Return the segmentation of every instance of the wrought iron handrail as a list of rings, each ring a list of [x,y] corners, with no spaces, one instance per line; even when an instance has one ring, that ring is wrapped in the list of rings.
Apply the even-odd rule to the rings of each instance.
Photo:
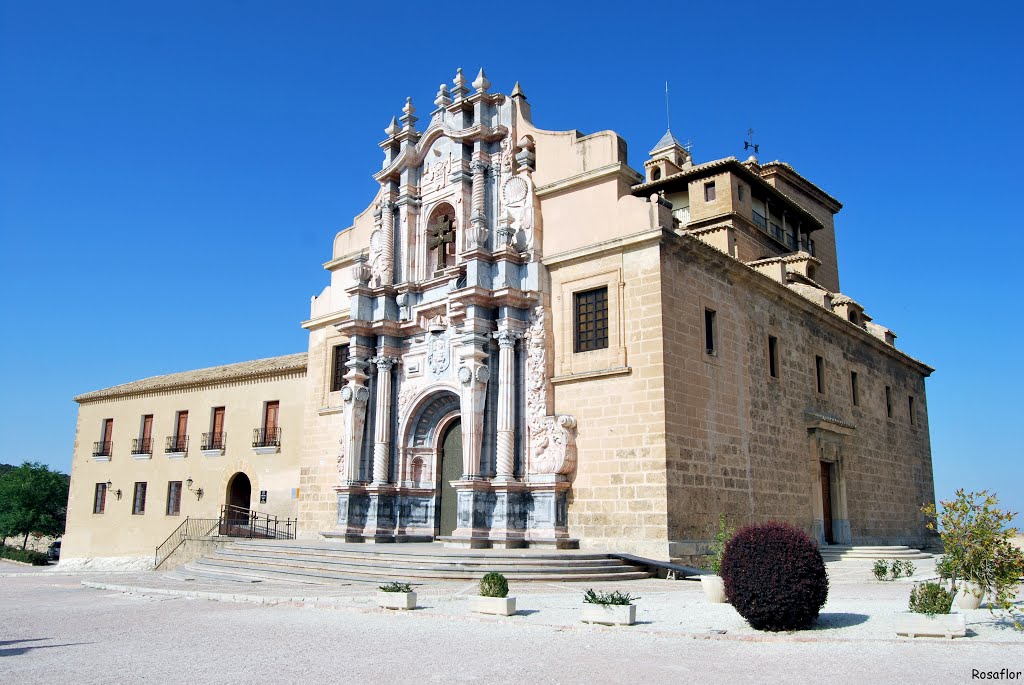
[[[233,505],[223,505],[221,509],[221,523],[219,531],[223,536],[269,539],[295,539],[297,531],[297,519],[286,518],[282,520],[277,516],[248,509]]]
[[[223,450],[226,446],[226,432],[208,432],[202,434],[201,450]]]
[[[281,427],[272,427],[270,428],[256,428],[253,432],[253,448],[264,447],[280,447],[281,441]]]
[[[111,457],[113,441],[98,441],[94,443],[93,456],[95,457],[102,456]]]
[[[165,453],[182,453],[187,452],[188,446],[188,435],[175,435],[166,437]]]
[[[132,455],[145,454],[152,454],[152,438],[137,438],[132,440]]]
[[[757,226],[763,230],[767,231],[768,227],[766,217],[761,214],[756,210],[752,210],[753,221]]]
[[[187,517],[161,544],[156,547],[155,554],[154,570],[158,568],[176,549],[188,539],[192,538],[209,537],[217,530],[221,523],[221,519],[212,519]]]

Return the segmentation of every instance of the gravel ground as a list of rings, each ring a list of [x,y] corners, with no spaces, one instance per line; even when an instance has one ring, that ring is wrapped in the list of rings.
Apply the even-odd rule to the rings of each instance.
[[[522,584],[513,587],[521,613],[508,618],[469,615],[468,600],[476,586],[468,583],[435,583],[418,587],[422,609],[412,612],[386,612],[374,607],[371,586],[315,586],[287,583],[219,583],[170,581],[159,574],[68,575],[50,571],[4,573],[0,578],[0,682],[151,683],[429,682],[442,681],[475,682],[600,683],[653,678],[719,682],[752,681],[946,683],[971,682],[971,669],[1024,671],[1024,636],[992,621],[984,609],[969,615],[969,638],[954,640],[894,638],[890,616],[905,605],[909,582],[879,583],[862,580],[870,565],[847,562],[830,566],[833,588],[816,630],[771,636],[748,629],[730,606],[705,604],[698,583],[650,580],[607,585],[640,595],[637,626],[612,629],[578,623],[579,587],[563,584]],[[83,588],[82,582],[152,588],[164,592],[227,592],[243,601],[209,601],[177,594],[129,593]],[[307,604],[269,606],[252,603],[262,597],[307,598]]]

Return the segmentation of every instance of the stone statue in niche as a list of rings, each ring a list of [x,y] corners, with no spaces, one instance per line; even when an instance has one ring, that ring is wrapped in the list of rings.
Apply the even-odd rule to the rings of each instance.
[[[546,350],[545,313],[543,306],[537,306],[531,319],[531,325],[524,334],[527,351],[526,386],[526,406],[529,458],[529,473],[537,475],[564,475],[572,472],[576,462],[576,419],[569,415],[548,415],[548,386]]]

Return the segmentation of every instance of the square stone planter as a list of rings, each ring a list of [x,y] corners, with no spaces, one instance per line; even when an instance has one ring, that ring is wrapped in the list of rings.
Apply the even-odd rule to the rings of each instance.
[[[635,623],[636,605],[609,605],[584,603],[581,612],[581,620],[587,623],[609,625],[631,625]]]
[[[476,596],[472,598],[471,606],[471,610],[477,613],[510,616],[514,614],[516,610],[516,597],[492,597]]]
[[[410,610],[416,608],[417,597],[415,592],[402,593],[400,592],[387,592],[379,591],[377,595],[380,608],[403,610]]]
[[[895,619],[896,634],[911,637],[922,636],[945,637],[951,639],[955,637],[964,637],[966,633],[966,622],[964,614],[942,614],[930,615],[907,612],[896,614]]]

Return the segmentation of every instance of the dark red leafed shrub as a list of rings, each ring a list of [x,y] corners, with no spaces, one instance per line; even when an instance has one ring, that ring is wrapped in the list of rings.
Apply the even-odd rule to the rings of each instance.
[[[728,601],[757,630],[779,631],[802,629],[814,622],[828,596],[828,577],[821,555],[811,538],[803,531],[785,523],[770,522],[743,527],[726,545],[721,564],[721,572]]]

